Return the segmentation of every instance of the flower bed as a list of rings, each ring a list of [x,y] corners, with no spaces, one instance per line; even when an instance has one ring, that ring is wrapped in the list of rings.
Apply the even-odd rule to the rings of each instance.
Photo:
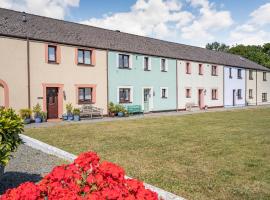
[[[0,197],[0,200],[56,200],[113,200],[117,199],[122,200],[133,200],[137,199],[142,200],[158,200],[158,196],[156,193],[144,188],[143,183],[135,179],[125,179],[125,173],[122,168],[112,163],[105,161],[101,163],[97,154],[92,152],[88,152],[86,153],[82,153],[72,164],[59,166],[56,167],[37,184],[27,182],[22,184],[17,188],[8,190],[5,194]]]

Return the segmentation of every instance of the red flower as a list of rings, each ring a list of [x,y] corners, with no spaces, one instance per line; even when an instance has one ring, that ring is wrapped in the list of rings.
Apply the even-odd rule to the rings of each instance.
[[[158,200],[158,196],[155,192],[145,189],[143,183],[134,179],[125,179],[125,173],[122,168],[112,163],[108,162],[99,163],[99,158],[96,153],[90,152],[81,154],[72,164],[56,167],[36,185],[28,182],[21,185],[17,188],[8,190],[5,194],[0,197],[0,200],[42,200],[46,199],[51,200]]]

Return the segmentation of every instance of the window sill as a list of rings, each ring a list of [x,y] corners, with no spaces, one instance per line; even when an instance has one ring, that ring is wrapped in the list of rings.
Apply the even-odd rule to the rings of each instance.
[[[93,104],[95,104],[95,102],[78,102],[78,105]]]
[[[161,72],[169,72],[166,70],[161,70]]]
[[[242,77],[238,77],[238,79],[242,79]]]
[[[249,78],[249,80],[253,80],[253,78]]]
[[[212,98],[212,100],[219,100],[217,98],[215,99]]]
[[[191,75],[191,73],[188,73],[186,72],[187,75]]]
[[[216,74],[212,74],[212,76],[219,76]]]
[[[133,102],[119,102],[119,104],[131,104]]]
[[[89,67],[94,67],[94,65],[92,64],[87,64],[79,63],[76,65],[80,66]]]
[[[118,69],[131,70],[133,68],[130,68],[118,67]]]
[[[198,74],[202,76],[204,74],[200,74],[200,73]]]
[[[163,99],[168,99],[168,97],[160,97]]]
[[[192,97],[185,97],[189,99],[190,98]]]
[[[149,69],[144,69],[144,71],[152,71]]]
[[[268,80],[263,80],[265,82]]]
[[[261,101],[264,103],[268,101],[266,100]]]
[[[48,61],[48,64],[51,64],[58,65],[59,63],[55,61]]]
[[[253,97],[249,97],[249,99],[253,99]]]

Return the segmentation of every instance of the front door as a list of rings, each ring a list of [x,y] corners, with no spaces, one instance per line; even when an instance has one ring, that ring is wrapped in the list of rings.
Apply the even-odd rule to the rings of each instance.
[[[147,88],[145,88],[144,91],[144,112],[149,112],[150,110],[150,99],[151,95],[150,97],[151,93],[151,89]]]
[[[48,119],[54,119],[58,118],[58,88],[53,87],[49,88],[51,87],[47,88],[46,89],[46,93],[47,107],[47,111]]]
[[[236,90],[233,90],[233,105],[234,107],[236,103],[235,102]]]
[[[203,109],[204,107],[204,94],[203,89],[199,89],[198,92],[198,104],[200,109]]]

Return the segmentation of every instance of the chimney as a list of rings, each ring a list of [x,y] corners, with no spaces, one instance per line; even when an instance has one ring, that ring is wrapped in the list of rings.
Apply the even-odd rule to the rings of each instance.
[[[26,15],[25,11],[24,13],[23,11],[22,20],[23,22],[27,22]]]

